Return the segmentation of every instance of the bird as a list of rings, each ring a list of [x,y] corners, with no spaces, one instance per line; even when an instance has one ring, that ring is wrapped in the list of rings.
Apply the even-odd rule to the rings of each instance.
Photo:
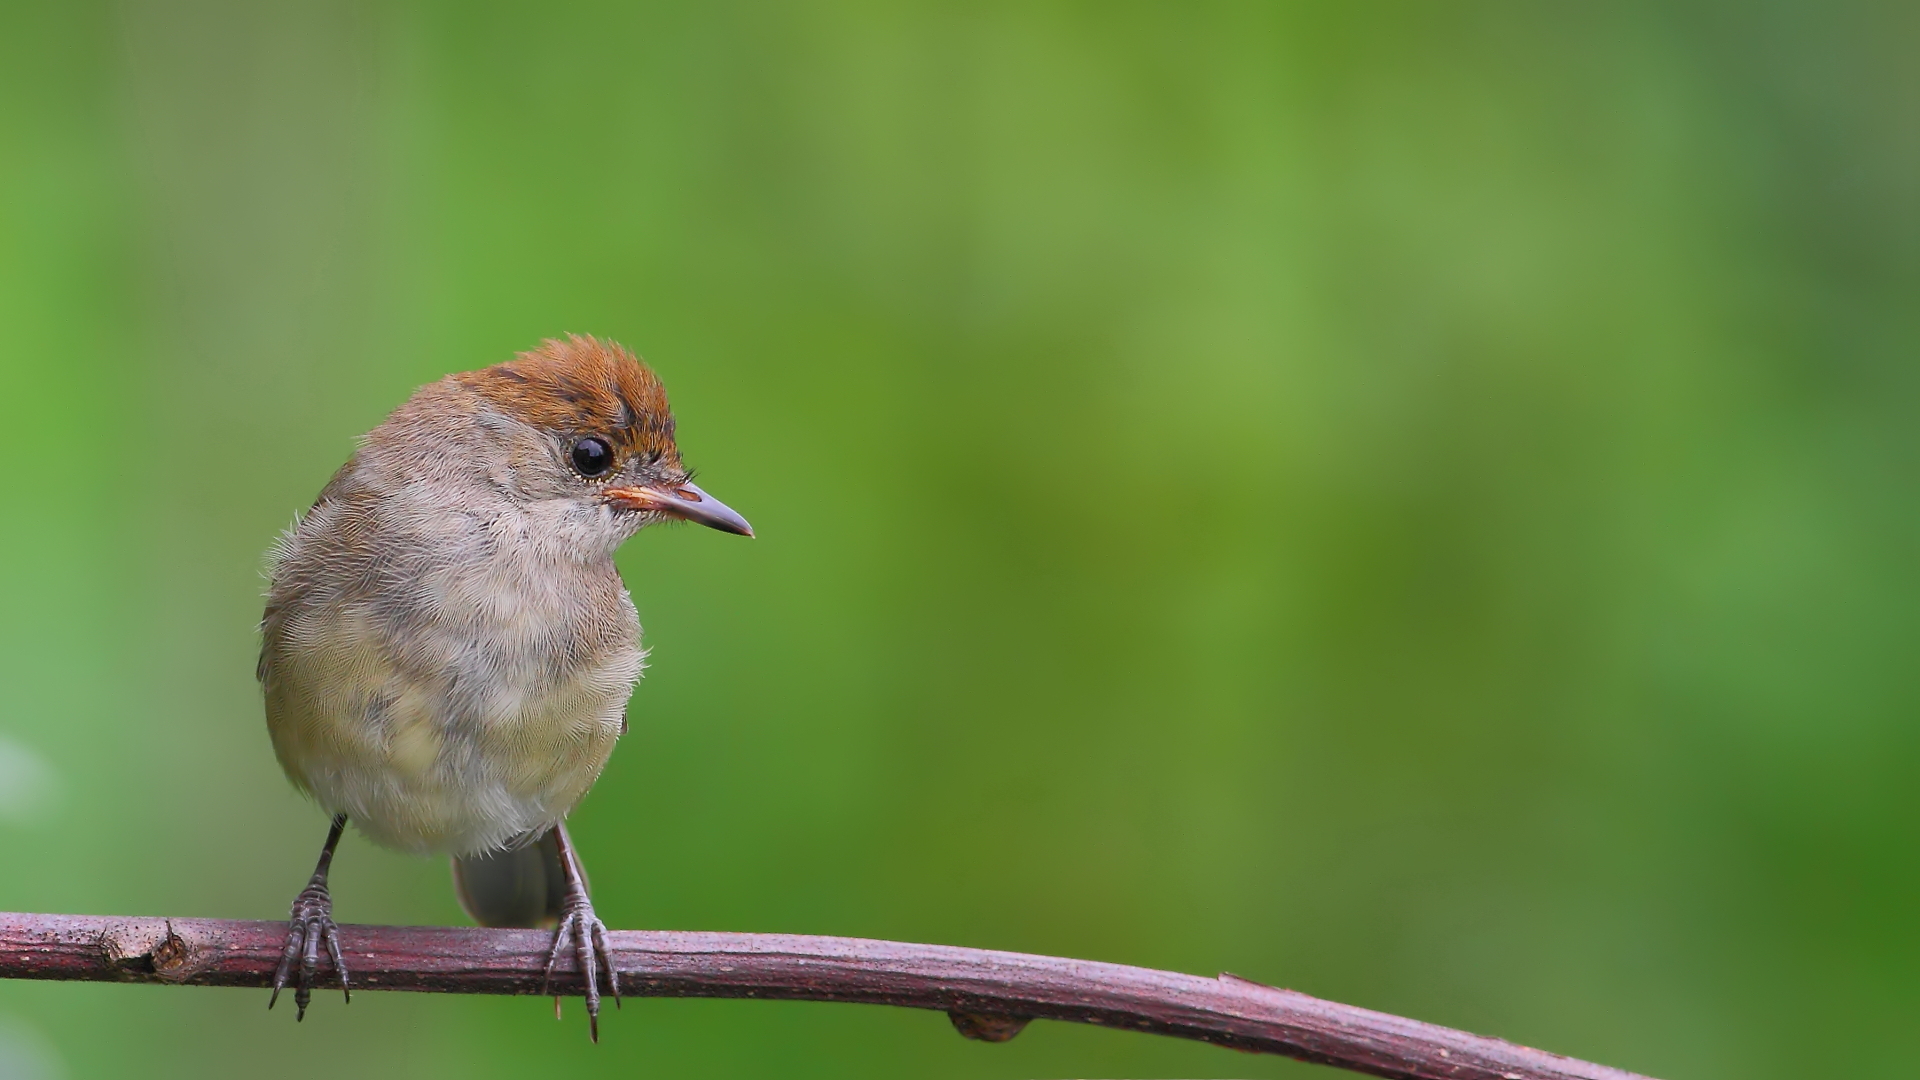
[[[272,751],[292,784],[332,817],[315,871],[295,900],[268,1008],[292,979],[299,1020],[305,1018],[323,952],[349,1002],[350,984],[328,886],[330,864],[348,822],[374,843],[404,852],[450,856],[461,906],[481,925],[554,928],[545,986],[570,952],[584,979],[590,1038],[598,1042],[599,971],[618,1004],[619,980],[565,820],[596,780],[627,727],[627,706],[646,663],[637,611],[612,559],[616,549],[646,526],[676,519],[751,538],[747,520],[694,484],[675,442],[675,423],[662,381],[643,361],[615,341],[568,334],[492,366],[446,376],[420,388],[362,440],[357,450],[270,549],[258,671]]]

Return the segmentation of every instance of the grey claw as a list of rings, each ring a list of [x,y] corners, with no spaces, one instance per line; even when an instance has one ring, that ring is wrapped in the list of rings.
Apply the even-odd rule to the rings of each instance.
[[[598,1016],[600,1001],[599,972],[604,966],[609,990],[618,1008],[620,999],[617,972],[614,966],[604,923],[598,919],[590,902],[569,903],[556,931],[541,991],[543,996],[550,994],[552,978],[561,957],[567,951],[569,944],[585,984],[585,1003],[589,1018],[590,1040],[598,1042]]]
[[[346,999],[350,1002],[348,974],[338,940],[337,927],[331,917],[331,899],[324,885],[316,882],[304,889],[294,902],[290,916],[287,941],[275,974],[268,1008],[272,1008],[299,964],[293,987],[298,1020],[304,1020],[319,965],[319,950],[324,945],[329,960],[337,973]]]

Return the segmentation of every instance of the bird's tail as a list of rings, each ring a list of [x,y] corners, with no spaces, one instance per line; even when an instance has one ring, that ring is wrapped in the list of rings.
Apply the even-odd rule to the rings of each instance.
[[[453,857],[452,874],[456,894],[463,909],[480,925],[489,927],[550,928],[558,924],[566,886],[555,830],[549,829],[536,841],[516,848],[479,855]]]

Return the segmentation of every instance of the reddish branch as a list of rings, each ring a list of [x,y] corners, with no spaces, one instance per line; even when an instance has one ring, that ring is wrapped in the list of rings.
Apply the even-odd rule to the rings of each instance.
[[[946,1011],[963,1034],[996,1042],[1013,1037],[1029,1018],[1054,1019],[1186,1038],[1244,1050],[1279,1054],[1386,1077],[1461,1080],[1642,1080],[1629,1073],[1434,1025],[1326,1001],[1223,974],[1216,979],[1091,961],[878,940],[785,935],[626,930],[609,935],[625,993],[636,996],[798,999],[892,1005]],[[0,914],[0,977],[258,987],[268,986],[287,931],[282,922]],[[550,941],[545,931],[343,925],[341,936],[354,989],[509,994],[538,994]],[[580,993],[576,973],[556,973],[554,990]]]

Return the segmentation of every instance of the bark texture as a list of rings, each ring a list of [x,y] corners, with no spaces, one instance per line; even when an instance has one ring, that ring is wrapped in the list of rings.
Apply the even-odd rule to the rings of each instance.
[[[853,938],[675,931],[615,931],[610,943],[625,995],[813,1000],[890,1005],[947,1012],[961,1034],[994,1042],[1013,1038],[1028,1019],[1068,1021],[1190,1039],[1248,1051],[1279,1054],[1379,1076],[1417,1080],[1647,1080],[1631,1073],[1448,1028],[1323,1000],[1224,974],[1211,978],[1107,963],[1003,952]],[[268,987],[287,933],[283,922],[13,914],[0,914],[0,977]],[[551,944],[545,931],[348,925],[339,930],[353,989],[505,994],[538,994]],[[581,993],[578,972],[555,973],[555,992]]]

